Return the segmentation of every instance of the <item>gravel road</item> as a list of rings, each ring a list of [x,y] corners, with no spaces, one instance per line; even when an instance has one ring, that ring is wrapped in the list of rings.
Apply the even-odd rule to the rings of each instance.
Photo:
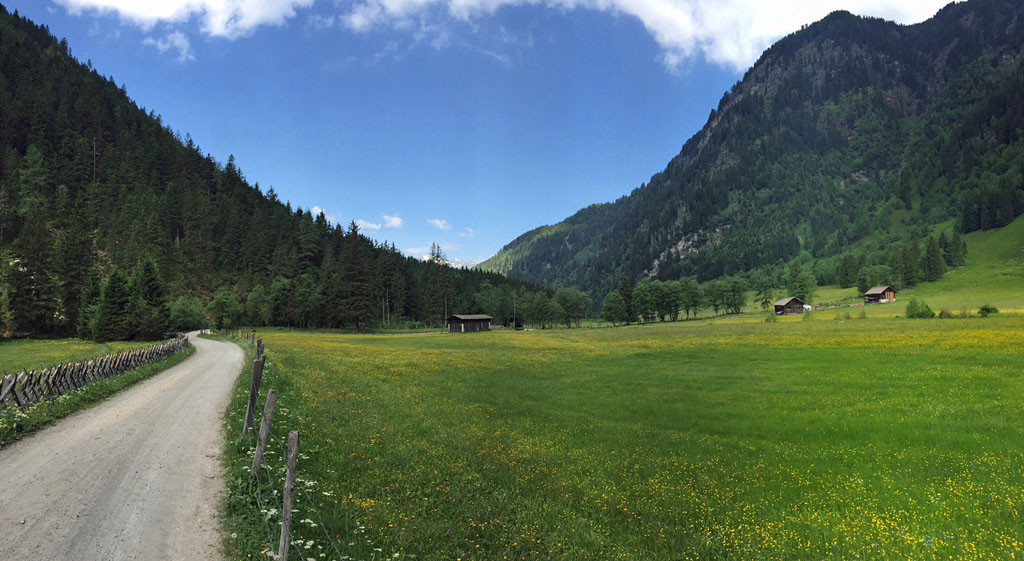
[[[0,450],[0,560],[155,560],[159,559],[222,560],[218,515],[223,486],[220,453],[222,442],[222,418],[233,383],[241,370],[244,354],[236,345],[192,337],[197,352],[182,363],[136,385],[87,410],[58,421],[53,426]]]

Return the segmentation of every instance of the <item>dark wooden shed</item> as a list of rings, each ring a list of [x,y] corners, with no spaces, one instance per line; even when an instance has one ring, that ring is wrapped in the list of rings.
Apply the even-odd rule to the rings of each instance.
[[[864,295],[866,303],[877,303],[894,302],[896,292],[894,288],[888,285],[884,285],[870,288]]]
[[[479,314],[473,315],[464,315],[456,314],[448,318],[449,333],[458,333],[475,332],[490,331],[490,323],[493,318],[488,315]]]
[[[777,315],[799,314],[804,312],[804,302],[800,299],[796,297],[788,297],[779,300],[774,303],[775,313]]]

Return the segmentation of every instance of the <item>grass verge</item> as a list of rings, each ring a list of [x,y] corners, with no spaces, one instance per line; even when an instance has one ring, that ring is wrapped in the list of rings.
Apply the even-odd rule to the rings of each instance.
[[[148,378],[181,362],[191,355],[196,350],[191,344],[186,349],[157,362],[145,365],[120,375],[95,381],[82,388],[65,393],[58,398],[37,403],[24,410],[14,409],[0,413],[0,448],[54,422],[59,419],[86,408],[138,382]]]
[[[224,419],[225,441],[223,459],[225,471],[226,493],[222,507],[223,547],[228,559],[270,558],[276,555],[281,529],[281,505],[285,466],[285,450],[288,429],[298,428],[296,416],[298,393],[290,379],[282,374],[276,364],[272,350],[268,349],[255,420],[256,427],[252,436],[243,435],[243,425],[248,399],[255,348],[242,338],[213,335],[202,335],[209,339],[235,343],[245,351],[245,366],[235,385]],[[254,478],[250,472],[252,459],[267,393],[271,389],[277,390],[279,395],[273,418],[272,437],[267,447],[259,478]],[[291,559],[324,558],[318,555],[326,552],[321,543],[305,539],[294,531],[292,537],[303,541],[292,548]],[[305,512],[303,497],[303,482],[300,475],[292,524],[315,514]],[[303,443],[300,437],[300,474],[302,473]]]

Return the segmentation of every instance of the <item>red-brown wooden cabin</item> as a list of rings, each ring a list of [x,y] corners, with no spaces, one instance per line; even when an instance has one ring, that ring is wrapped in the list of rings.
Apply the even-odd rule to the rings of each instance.
[[[864,293],[865,303],[878,303],[895,302],[895,288],[887,285],[873,287]]]
[[[800,299],[796,297],[788,297],[779,300],[774,303],[775,313],[777,315],[799,314],[804,312],[804,302]]]

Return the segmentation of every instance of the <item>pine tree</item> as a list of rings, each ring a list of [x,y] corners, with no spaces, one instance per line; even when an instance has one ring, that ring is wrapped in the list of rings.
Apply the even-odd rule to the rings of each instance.
[[[207,306],[206,311],[217,329],[229,327],[234,324],[234,321],[240,310],[234,293],[228,287],[221,287],[216,293],[211,301]]]
[[[756,287],[755,298],[763,311],[768,310],[771,306],[773,302],[773,288],[769,279],[763,277],[758,280]]]
[[[130,298],[128,280],[121,270],[115,268],[110,274],[103,286],[95,314],[93,318],[93,339],[98,342],[116,341],[127,340],[129,336],[128,309]]]
[[[863,295],[871,288],[870,281],[866,267],[861,269],[858,273],[857,280],[857,284],[858,294]]]
[[[857,258],[850,254],[844,254],[840,261],[838,273],[840,288],[847,288],[855,285],[859,268],[859,263]]]
[[[155,340],[163,337],[166,330],[169,317],[169,304],[167,300],[166,288],[154,259],[147,259],[137,266],[134,271],[129,283],[131,297],[129,305],[129,331],[132,339],[147,340]]]
[[[359,234],[358,227],[353,220],[345,237],[345,242],[340,275],[340,305],[344,320],[351,323],[356,331],[360,331],[366,328],[371,322],[374,315],[374,306],[368,272],[367,240]]]
[[[636,319],[636,312],[633,294],[633,288],[628,278],[624,276],[621,281],[618,291],[623,301],[623,320],[627,325]]]
[[[50,214],[47,193],[47,176],[41,150],[34,145],[29,147],[18,174],[20,200],[16,212],[23,221],[21,229],[13,244],[13,261],[9,274],[9,283],[11,290],[9,297],[10,312],[15,331],[26,334],[35,333],[53,333],[57,322],[58,302],[55,286],[51,277],[53,238],[46,217]]]
[[[939,280],[945,272],[945,261],[937,238],[933,236],[928,239],[925,252],[923,267],[924,275],[926,280],[932,282]]]
[[[102,285],[98,271],[94,268],[91,268],[87,271],[84,283],[84,287],[80,296],[80,308],[78,316],[76,329],[78,337],[82,339],[88,339],[93,337],[93,320],[97,310],[101,294]]]

